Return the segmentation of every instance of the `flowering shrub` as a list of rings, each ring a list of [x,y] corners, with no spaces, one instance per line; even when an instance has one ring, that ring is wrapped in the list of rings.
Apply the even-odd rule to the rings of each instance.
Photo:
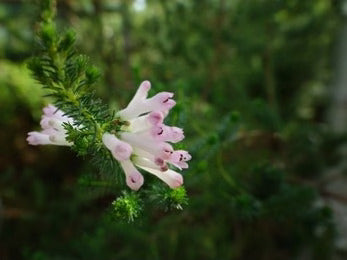
[[[168,168],[168,163],[180,170],[188,167],[187,161],[191,160],[191,156],[187,151],[181,150],[174,151],[172,146],[167,142],[176,143],[184,139],[184,134],[181,128],[168,126],[163,123],[164,117],[168,114],[170,109],[175,105],[175,101],[171,99],[174,94],[167,92],[161,92],[151,98],[147,98],[148,92],[151,86],[149,81],[144,81],[140,86],[135,95],[126,108],[118,112],[115,120],[122,125],[119,132],[115,131],[112,133],[105,132],[102,136],[102,141],[105,146],[119,163],[125,172],[127,185],[133,190],[138,190],[143,184],[144,180],[142,174],[138,171],[134,165],[156,176],[173,188],[180,187],[183,183],[183,176]],[[67,140],[67,131],[64,126],[69,124],[74,125],[74,119],[68,116],[61,110],[52,105],[48,105],[43,110],[42,118],[40,123],[43,130],[40,132],[29,132],[27,140],[31,145],[45,145],[49,144],[67,146],[71,146],[74,144]]]
[[[77,54],[74,47],[75,33],[69,29],[61,36],[57,31],[53,21],[55,14],[54,1],[48,0],[41,2],[43,6],[42,19],[38,32],[39,53],[30,60],[29,66],[34,76],[49,93],[48,95],[54,100],[54,105],[49,105],[44,108],[41,123],[42,131],[28,132],[27,142],[32,145],[52,145],[69,146],[80,156],[89,156],[101,175],[103,174],[114,175],[114,179],[123,179],[117,168],[116,160],[125,174],[126,183],[129,188],[137,192],[144,183],[144,178],[138,168],[154,175],[164,182],[171,188],[180,189],[173,193],[168,189],[163,189],[153,186],[143,194],[167,208],[182,209],[181,205],[187,203],[186,194],[183,186],[183,176],[171,168],[181,170],[187,168],[191,156],[187,151],[174,149],[169,143],[177,143],[184,139],[184,134],[181,128],[164,125],[164,119],[176,103],[172,98],[174,94],[169,92],[161,92],[148,99],[148,92],[152,85],[147,81],[143,82],[126,108],[116,113],[110,113],[110,109],[97,98],[93,89],[94,84],[100,76],[98,69],[90,65],[87,56]],[[142,207],[140,205],[141,197],[128,192],[123,191],[121,196],[112,204],[115,215],[132,221]],[[155,195],[150,193],[160,193]]]

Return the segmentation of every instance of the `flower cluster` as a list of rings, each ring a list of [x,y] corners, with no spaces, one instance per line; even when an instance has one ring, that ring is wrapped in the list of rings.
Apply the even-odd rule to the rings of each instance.
[[[52,105],[49,105],[43,108],[43,114],[40,123],[42,130],[41,132],[33,131],[35,132],[29,132],[27,139],[28,143],[32,145],[45,145],[49,144],[65,146],[70,146],[73,144],[66,140],[66,131],[63,126],[64,123],[73,123],[73,119],[67,116],[59,109]]]
[[[126,181],[128,186],[134,190],[138,190],[143,184],[143,177],[136,167],[140,168],[156,176],[173,188],[177,187],[183,184],[183,179],[182,175],[168,168],[168,163],[180,169],[189,167],[187,163],[191,158],[188,152],[181,150],[174,151],[172,146],[167,142],[176,143],[184,139],[184,135],[183,130],[177,127],[166,126],[163,122],[164,118],[168,115],[169,111],[176,103],[172,98],[174,93],[165,92],[161,92],[150,98],[147,98],[151,85],[149,81],[143,81],[132,99],[126,108],[118,112],[117,115],[121,121],[129,122],[123,126],[121,130],[116,136],[109,133],[103,134],[103,141],[105,145],[111,152],[115,159],[119,161],[126,175]]]
[[[191,159],[190,155],[187,151],[181,150],[174,150],[170,143],[177,143],[184,139],[184,134],[182,129],[177,127],[171,127],[164,124],[164,118],[168,115],[169,111],[176,103],[172,98],[174,93],[166,92],[161,92],[150,98],[147,97],[151,86],[150,81],[144,81],[139,87],[135,95],[126,108],[117,113],[117,121],[122,122],[122,126],[119,131],[105,132],[102,136],[102,142],[120,164],[124,171],[126,176],[126,182],[129,187],[134,190],[138,190],[144,183],[144,178],[137,168],[142,169],[156,176],[167,184],[173,189],[183,184],[183,178],[181,174],[169,168],[168,163],[180,170],[188,167],[187,161]],[[51,105],[44,108],[41,123],[43,130],[40,132],[30,132],[27,139],[29,144],[36,145],[42,144],[73,145],[66,141],[66,132],[63,126],[64,121],[73,124],[73,119],[65,116],[63,112]]]

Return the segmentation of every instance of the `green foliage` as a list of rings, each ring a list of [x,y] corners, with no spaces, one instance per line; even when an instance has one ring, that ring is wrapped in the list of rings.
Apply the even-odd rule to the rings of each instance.
[[[251,176],[252,180],[250,181],[253,195],[254,193],[258,198],[265,199],[277,193],[281,189],[284,182],[284,173],[279,170],[274,168],[269,165],[265,164],[266,165],[260,165],[256,166]]]
[[[7,61],[1,61],[0,64],[1,75],[0,80],[1,91],[0,100],[0,107],[7,112],[3,113],[0,124],[6,125],[6,122],[10,121],[16,111],[16,107],[20,106],[28,108],[33,117],[38,118],[40,114],[40,108],[42,105],[42,99],[43,91],[30,76],[30,73],[27,68],[23,65],[19,66],[11,62]],[[31,89],[30,93],[27,89]]]
[[[43,1],[42,21],[38,31],[38,44],[40,47],[37,54],[29,61],[28,66],[31,70],[34,76],[49,93],[46,96],[53,99],[55,105],[69,116],[74,119],[74,124],[69,123],[65,123],[64,127],[67,131],[67,140],[74,142],[72,148],[79,156],[92,156],[94,165],[101,173],[105,174],[111,172],[118,180],[122,178],[116,176],[122,174],[114,165],[114,160],[102,142],[102,134],[107,131],[117,130],[119,125],[113,123],[114,115],[110,113],[107,105],[104,105],[100,99],[96,97],[93,86],[100,77],[100,73],[98,69],[90,64],[88,57],[84,55],[77,54],[74,46],[75,42],[75,34],[72,30],[68,30],[60,36],[53,22],[55,15],[54,7],[55,1]]]
[[[337,1],[267,0],[146,1],[145,11],[134,11],[131,1],[83,1],[58,1],[56,25],[52,25],[56,10],[50,8],[42,14],[43,22],[36,27],[34,23],[39,11],[27,1],[16,5],[0,3],[0,56],[4,61],[0,62],[0,91],[1,122],[4,130],[0,134],[0,142],[4,148],[0,153],[0,197],[3,213],[0,234],[0,258],[21,259],[297,259],[331,259],[335,251],[334,242],[336,233],[333,213],[326,201],[336,200],[324,191],[326,171],[344,162],[340,150],[345,145],[346,135],[332,132],[326,118],[331,90],[331,54],[339,23],[339,13]],[[186,191],[182,188],[172,191],[150,176],[139,193],[122,192],[124,177],[109,152],[101,147],[98,132],[117,130],[119,122],[114,122],[111,110],[98,103],[94,104],[95,97],[102,97],[113,110],[124,106],[131,96],[135,87],[143,79],[150,79],[155,90],[174,91],[178,102],[167,122],[184,128],[186,137],[185,147],[174,147],[191,151],[194,158],[185,176]],[[67,124],[69,139],[74,141],[73,153],[52,147],[34,149],[26,145],[23,134],[36,126],[42,93],[29,78],[22,64],[32,53],[32,28],[37,28],[39,48],[30,64],[36,75],[58,106],[77,118],[85,128]],[[77,32],[61,30],[73,26]],[[53,2],[39,1],[50,6]],[[78,54],[79,50],[91,57]],[[91,60],[100,70],[91,65]],[[185,206],[185,211],[176,210]],[[76,158],[76,153],[84,159]]]
[[[117,222],[118,218],[119,219],[129,222],[133,222],[139,215],[142,209],[140,199],[138,194],[134,192],[128,193],[130,192],[123,192],[123,195],[118,197],[115,201],[112,202],[112,206],[111,215],[115,217]]]
[[[155,204],[159,205],[166,210],[170,210],[175,209],[182,210],[184,206],[188,205],[188,200],[185,188],[184,187],[180,187],[173,189],[171,189],[165,186],[161,185],[154,185],[150,191],[150,195],[149,196],[151,201]]]
[[[233,198],[231,204],[232,202],[232,208],[235,213],[235,214],[239,219],[247,221],[253,220],[260,215],[261,203],[255,199],[255,198],[248,194],[241,194],[234,197]]]

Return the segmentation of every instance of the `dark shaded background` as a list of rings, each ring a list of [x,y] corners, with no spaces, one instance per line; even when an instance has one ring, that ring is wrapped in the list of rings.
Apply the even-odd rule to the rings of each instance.
[[[297,0],[154,0],[140,1],[102,0],[58,1],[58,26],[61,31],[72,26],[78,34],[78,50],[91,56],[92,62],[103,70],[103,76],[98,85],[98,94],[115,109],[125,106],[139,82],[149,78],[155,91],[167,90],[175,92],[178,103],[173,112],[171,122],[185,128],[186,146],[193,156],[190,169],[184,172],[190,204],[182,211],[167,211],[163,208],[144,213],[135,223],[123,223],[110,217],[109,206],[120,192],[105,179],[86,184],[85,177],[89,170],[86,163],[64,147],[29,147],[25,140],[27,131],[38,128],[41,109],[49,100],[42,98],[44,92],[32,78],[25,65],[26,60],[35,53],[34,32],[39,16],[39,7],[34,1],[2,0],[0,6],[0,259],[267,259],[329,259],[340,254],[334,246],[334,239],[338,233],[328,200],[347,201],[342,195],[325,190],[324,183],[328,170],[342,164],[344,159],[340,150],[346,142],[345,132],[335,133],[329,123],[329,110],[332,105],[334,70],[333,50],[342,21],[340,1],[324,0],[307,1]]]

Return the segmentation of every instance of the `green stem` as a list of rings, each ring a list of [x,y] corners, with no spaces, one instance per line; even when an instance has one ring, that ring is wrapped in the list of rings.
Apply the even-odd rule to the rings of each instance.
[[[95,135],[97,140],[100,141],[101,141],[102,137],[102,135],[104,132],[104,127],[101,127],[101,126],[97,121],[93,114],[88,111],[87,109],[83,108],[80,102],[79,101],[79,95],[70,90],[66,90],[66,98],[71,102],[77,107],[79,108],[80,112],[84,117],[93,122],[93,123],[95,127]]]

